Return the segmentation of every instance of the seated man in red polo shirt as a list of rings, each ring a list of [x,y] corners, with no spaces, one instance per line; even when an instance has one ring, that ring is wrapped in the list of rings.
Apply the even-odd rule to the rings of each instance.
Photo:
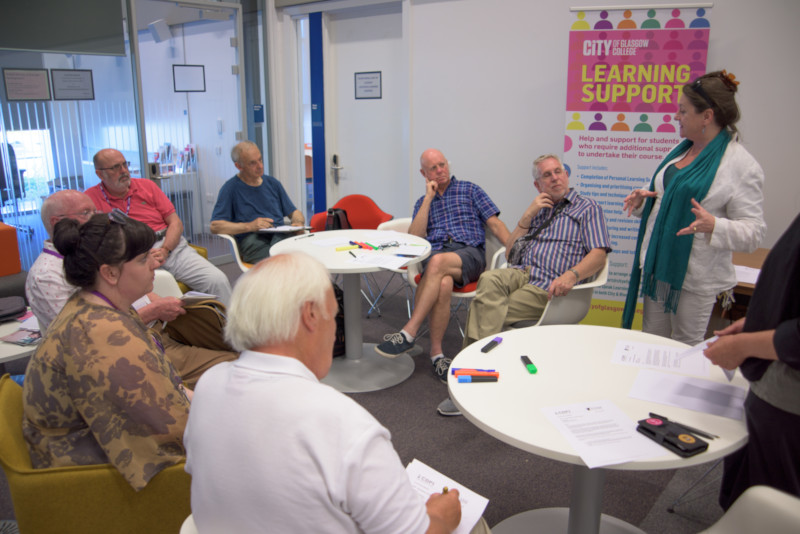
[[[222,302],[227,305],[231,295],[231,286],[226,275],[190,247],[182,235],[183,224],[172,203],[152,180],[131,178],[128,169],[128,163],[122,153],[114,149],[102,149],[93,158],[96,173],[102,183],[85,190],[99,211],[108,212],[117,207],[129,216],[150,226],[156,233],[158,239],[154,245],[153,256],[160,263],[160,267],[171,273],[175,278],[195,290],[215,295]]]

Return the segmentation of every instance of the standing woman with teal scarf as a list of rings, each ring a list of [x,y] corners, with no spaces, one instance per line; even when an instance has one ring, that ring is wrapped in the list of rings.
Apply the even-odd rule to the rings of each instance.
[[[643,331],[667,337],[693,345],[703,340],[717,294],[735,287],[736,281],[732,260],[732,251],[751,252],[757,248],[767,231],[762,211],[764,172],[756,161],[739,142],[736,126],[740,114],[735,95],[739,83],[731,73],[717,71],[704,75],[684,87],[675,118],[684,139],[659,165],[648,189],[633,190],[624,200],[623,209],[641,218],[635,257],[623,315],[623,327],[631,328],[639,294],[644,297]]]

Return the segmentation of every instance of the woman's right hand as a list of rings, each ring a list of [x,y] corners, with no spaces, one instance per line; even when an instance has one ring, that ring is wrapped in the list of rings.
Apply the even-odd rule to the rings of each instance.
[[[630,217],[633,211],[640,209],[645,199],[649,197],[656,197],[657,195],[656,191],[651,191],[644,189],[635,189],[623,200],[623,210],[627,211],[627,215]]]

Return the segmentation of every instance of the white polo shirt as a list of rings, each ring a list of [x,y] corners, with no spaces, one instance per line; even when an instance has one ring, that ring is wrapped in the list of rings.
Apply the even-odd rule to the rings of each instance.
[[[248,532],[381,533],[425,533],[429,523],[424,499],[413,489],[391,441],[389,432],[370,414],[353,400],[319,381],[299,360],[245,350],[237,361],[222,363],[206,371],[197,385],[184,438],[187,454],[186,470],[192,475],[191,501],[194,520],[201,532]]]

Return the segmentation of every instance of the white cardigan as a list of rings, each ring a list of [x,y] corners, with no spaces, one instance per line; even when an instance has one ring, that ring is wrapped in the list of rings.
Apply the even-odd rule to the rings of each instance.
[[[715,225],[712,234],[699,233],[695,236],[682,289],[701,295],[716,295],[735,286],[736,280],[732,259],[732,251],[752,252],[759,246],[766,232],[766,224],[763,218],[763,193],[764,173],[757,161],[737,140],[732,139],[725,151],[712,184],[705,198],[700,202],[704,209],[715,217]],[[668,166],[682,158],[682,153],[662,168],[655,181],[656,200],[648,220],[640,257],[640,266],[643,268],[652,231],[664,193],[663,179],[664,171]],[[644,204],[634,212],[635,216],[641,217]],[[690,211],[693,206],[687,205],[685,210]]]

